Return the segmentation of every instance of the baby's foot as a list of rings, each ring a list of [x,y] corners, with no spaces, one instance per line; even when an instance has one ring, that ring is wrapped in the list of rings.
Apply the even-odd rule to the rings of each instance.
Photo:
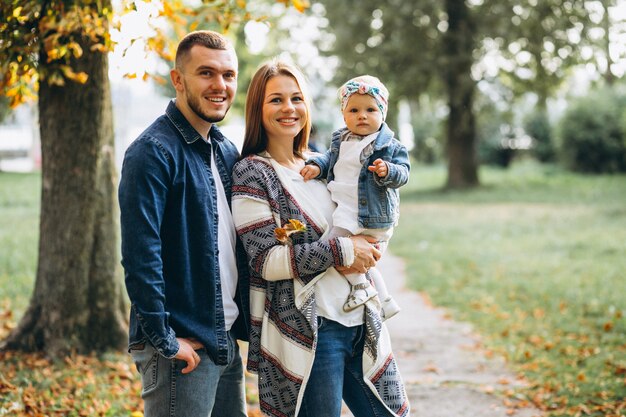
[[[351,286],[351,291],[346,302],[343,307],[343,311],[347,312],[351,311],[358,307],[377,295],[377,292],[369,282],[365,282],[367,283],[362,283]]]
[[[383,320],[387,320],[397,314],[401,309],[394,299],[391,296],[381,302],[381,316]]]

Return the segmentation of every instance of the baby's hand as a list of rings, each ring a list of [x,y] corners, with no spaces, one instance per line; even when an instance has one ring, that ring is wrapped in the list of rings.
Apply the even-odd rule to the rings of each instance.
[[[309,164],[304,167],[300,172],[300,173],[305,181],[316,178],[320,173],[321,171],[319,167],[317,165],[313,164]]]
[[[388,173],[388,168],[386,162],[379,158],[374,161],[372,165],[368,166],[368,170],[372,172],[374,172],[380,177],[386,177]]]

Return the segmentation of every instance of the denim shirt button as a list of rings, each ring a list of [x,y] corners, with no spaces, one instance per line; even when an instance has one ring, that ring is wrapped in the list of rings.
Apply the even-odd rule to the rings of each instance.
[[[367,204],[367,200],[365,198],[361,198],[363,199],[360,199],[360,205],[362,206],[366,206]]]

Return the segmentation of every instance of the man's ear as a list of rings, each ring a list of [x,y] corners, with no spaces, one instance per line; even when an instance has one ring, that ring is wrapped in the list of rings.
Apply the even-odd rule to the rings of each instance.
[[[183,92],[184,90],[184,84],[182,80],[182,73],[177,69],[175,68],[170,71],[170,77],[173,85],[177,92]]]

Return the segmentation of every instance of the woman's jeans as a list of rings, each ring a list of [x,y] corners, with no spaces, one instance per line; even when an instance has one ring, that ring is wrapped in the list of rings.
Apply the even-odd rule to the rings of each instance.
[[[298,417],[337,417],[341,416],[342,398],[345,402],[355,417],[386,417],[393,416],[365,383],[363,379],[362,360],[364,345],[364,325],[352,327],[347,327],[326,318],[319,318],[318,335],[318,342],[311,374],[306,386],[302,404],[299,412]]]
[[[145,417],[246,417],[245,387],[242,361],[237,343],[229,333],[228,344],[228,364],[217,366],[209,357],[205,349],[197,350],[201,360],[198,366],[190,373],[182,374],[181,370],[186,367],[186,362],[175,359],[165,359],[147,342],[142,349],[131,349],[131,355],[142,378],[142,397],[144,401]]]

